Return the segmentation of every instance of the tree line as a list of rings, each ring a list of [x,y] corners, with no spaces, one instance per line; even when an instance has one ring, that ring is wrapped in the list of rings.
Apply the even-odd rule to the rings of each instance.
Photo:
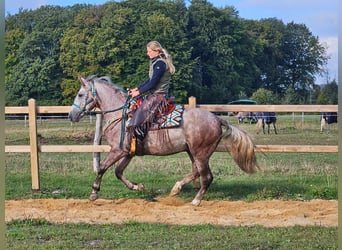
[[[224,104],[240,98],[253,98],[261,104],[337,104],[337,81],[328,81],[323,87],[315,84],[315,75],[323,74],[328,58],[325,48],[304,24],[285,23],[275,18],[252,20],[240,18],[238,11],[232,6],[217,8],[205,0],[192,0],[188,6],[184,0],[128,0],[117,2],[108,2],[102,5],[77,4],[69,7],[51,6],[43,6],[36,10],[20,10],[18,14],[5,16],[5,77],[6,105],[20,106],[27,105],[28,98],[35,98],[38,105],[70,105],[80,86],[77,77],[91,75],[110,76],[113,82],[125,88],[131,88],[144,81],[148,74],[148,59],[146,55],[146,44],[152,40],[157,40],[171,53],[176,69],[170,93],[178,103],[186,103],[189,96],[195,96],[198,103],[215,104]]]

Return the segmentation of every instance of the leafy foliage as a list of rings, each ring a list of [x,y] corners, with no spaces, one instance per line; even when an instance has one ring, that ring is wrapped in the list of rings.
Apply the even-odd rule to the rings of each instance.
[[[238,16],[238,12],[233,6],[218,8],[205,0],[195,0],[187,7],[184,0],[167,1],[151,0],[144,1],[134,0],[128,0],[117,2],[108,2],[102,5],[75,5],[71,7],[45,6],[33,11],[24,10],[15,15],[7,15],[6,20],[6,78],[6,105],[27,105],[28,98],[36,98],[38,105],[70,105],[77,91],[78,85],[77,76],[100,75],[109,75],[115,83],[125,88],[131,88],[146,80],[148,68],[148,60],[145,54],[145,45],[152,40],[158,40],[172,55],[176,69],[170,94],[175,97],[177,102],[186,102],[187,97],[196,96],[198,103],[225,103],[241,97],[250,97],[260,89],[269,90],[281,100],[285,102],[306,103],[315,94],[315,99],[325,103],[332,99],[330,91],[321,94],[314,82],[316,74],[322,73],[328,59],[325,49],[305,25],[292,23],[286,24],[274,18],[257,21],[243,19]]]
[[[338,86],[335,80],[331,81],[333,82],[327,84],[324,86],[323,87],[318,96],[317,103],[320,104],[338,104]]]
[[[272,91],[264,89],[265,88],[261,88],[254,92],[251,99],[256,101],[259,104],[279,104],[278,98],[272,93]]]

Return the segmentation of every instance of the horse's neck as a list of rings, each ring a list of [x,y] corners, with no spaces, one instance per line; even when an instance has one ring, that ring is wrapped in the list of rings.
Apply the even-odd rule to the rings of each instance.
[[[124,106],[125,101],[123,96],[117,91],[116,91],[111,87],[104,84],[101,90],[97,88],[97,92],[99,96],[98,104],[101,111],[105,112],[104,114],[104,118],[106,122],[112,122],[116,119],[120,118],[122,113],[122,109],[119,109]]]

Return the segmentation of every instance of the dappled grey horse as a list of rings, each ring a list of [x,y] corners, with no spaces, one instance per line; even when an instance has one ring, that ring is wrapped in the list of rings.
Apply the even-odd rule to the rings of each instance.
[[[231,125],[226,121],[220,118],[209,111],[197,108],[189,108],[184,110],[182,122],[179,127],[168,129],[164,129],[152,130],[148,132],[144,140],[143,151],[142,155],[150,155],[165,156],[182,152],[187,152],[192,163],[192,171],[185,177],[181,180],[176,182],[170,193],[171,196],[178,195],[184,185],[200,177],[201,183],[200,188],[194,199],[192,200],[192,204],[199,205],[202,199],[213,179],[213,176],[209,166],[209,159],[221,141],[240,168],[247,173],[254,173],[259,167],[257,163],[255,152],[255,145],[249,134],[245,131],[237,127]],[[125,124],[122,123],[127,114],[123,112],[127,107],[127,100],[130,99],[126,92],[120,87],[112,83],[108,77],[89,77],[86,79],[80,76],[81,87],[76,97],[69,113],[70,121],[77,122],[88,112],[96,108],[100,109],[104,116],[105,121],[104,134],[110,147],[110,151],[100,164],[96,179],[93,185],[90,200],[97,200],[102,178],[106,171],[115,163],[117,163],[115,170],[116,177],[122,181],[130,190],[142,190],[143,185],[133,183],[122,174],[134,155],[127,151],[127,139],[125,131]]]
[[[244,120],[247,119],[248,123],[251,124],[257,123],[257,118],[255,113],[253,112],[241,112],[241,111],[235,116],[239,119],[238,120],[239,125],[240,123],[244,123]]]

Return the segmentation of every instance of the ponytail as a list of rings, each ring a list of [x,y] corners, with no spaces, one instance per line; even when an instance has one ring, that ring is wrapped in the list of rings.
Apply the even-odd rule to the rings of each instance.
[[[160,55],[165,59],[169,69],[170,73],[173,74],[175,73],[175,66],[173,64],[172,58],[171,56],[166,49],[163,48],[159,42],[155,41],[152,41],[147,44],[147,47],[151,48],[152,50],[159,51]]]

